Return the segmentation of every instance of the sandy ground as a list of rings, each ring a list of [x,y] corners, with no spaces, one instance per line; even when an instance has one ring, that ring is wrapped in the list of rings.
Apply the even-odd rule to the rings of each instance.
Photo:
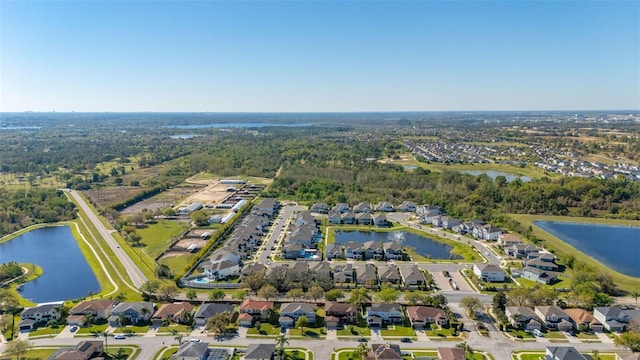
[[[186,182],[195,184],[206,185],[206,187],[197,191],[182,201],[177,207],[185,207],[194,202],[199,202],[206,206],[206,205],[210,205],[214,206],[222,202],[231,193],[226,190],[230,187],[235,185],[221,184],[219,180],[204,180],[189,178]]]

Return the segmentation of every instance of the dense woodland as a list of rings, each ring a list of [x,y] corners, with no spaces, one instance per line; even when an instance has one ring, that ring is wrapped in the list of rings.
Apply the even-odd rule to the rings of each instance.
[[[33,224],[42,223],[48,223],[73,219],[76,214],[76,209],[74,204],[68,201],[62,191],[50,189],[35,189],[31,190],[22,190],[8,191],[0,190],[0,236],[16,231]]]

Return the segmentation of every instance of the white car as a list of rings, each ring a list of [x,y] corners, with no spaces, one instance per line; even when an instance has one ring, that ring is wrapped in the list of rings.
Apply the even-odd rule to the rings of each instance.
[[[200,342],[201,340],[197,338],[192,338],[191,337],[190,342],[195,342],[193,343],[197,342]]]
[[[118,340],[122,340],[126,339],[126,336],[121,334],[117,335],[116,336],[115,334],[114,339]]]

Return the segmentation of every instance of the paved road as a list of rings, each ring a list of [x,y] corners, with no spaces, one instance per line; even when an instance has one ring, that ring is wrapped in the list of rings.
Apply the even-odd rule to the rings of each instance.
[[[284,235],[285,227],[296,212],[297,213],[306,210],[307,207],[295,205],[284,205],[278,217],[274,221],[271,227],[270,232],[266,235],[262,250],[257,261],[260,263],[265,264],[270,257],[272,252],[271,248],[277,247],[279,241]]]
[[[74,199],[85,213],[107,245],[108,245],[118,258],[123,265],[134,286],[138,288],[148,280],[138,267],[120,246],[112,235],[112,231],[107,229],[104,225],[91,209],[82,196],[75,190],[65,189]]]
[[[490,352],[498,360],[511,360],[511,352],[519,350],[544,351],[546,346],[573,346],[582,351],[588,351],[597,350],[601,352],[611,352],[617,350],[612,343],[581,343],[559,344],[549,343],[547,339],[538,339],[534,342],[517,342],[495,331],[490,331],[490,338],[481,337],[476,331],[468,331],[465,341],[475,350]],[[132,344],[140,346],[141,352],[136,359],[152,359],[154,354],[165,346],[177,344],[172,336],[151,336],[149,337],[135,337],[122,340],[108,339],[108,345],[128,345]],[[350,340],[290,340],[289,347],[295,347],[308,349],[312,351],[315,359],[323,360],[330,359],[330,355],[334,349],[343,348],[355,348],[360,343]],[[215,346],[246,346],[256,343],[273,344],[275,339],[265,338],[235,338],[219,341],[209,337],[199,335],[197,336],[185,336],[184,341],[196,337]],[[405,350],[415,349],[434,348],[445,346],[455,346],[456,342],[446,342],[434,340],[422,339],[412,343],[401,343],[397,340],[373,340],[369,343],[377,343],[382,342],[387,343],[398,344]],[[36,339],[31,342],[36,346],[67,346],[74,345],[81,341],[94,338],[63,338],[56,338]],[[0,344],[0,350],[6,345]]]

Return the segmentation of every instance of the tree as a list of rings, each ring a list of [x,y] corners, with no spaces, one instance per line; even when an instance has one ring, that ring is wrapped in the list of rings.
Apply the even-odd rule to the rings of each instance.
[[[258,297],[263,298],[268,301],[271,297],[272,298],[276,297],[279,293],[277,289],[273,286],[269,284],[267,284],[260,288],[258,292]]]
[[[250,289],[252,292],[256,293],[261,287],[265,285],[265,271],[254,271],[247,275],[242,281],[243,286]]]
[[[158,275],[158,278],[170,279],[173,277],[173,273],[169,267],[168,265],[164,264],[161,263],[156,266],[156,270],[155,271],[157,277]]]
[[[21,355],[29,349],[32,345],[28,340],[24,340],[16,339],[17,340],[10,341],[7,345],[5,349],[6,353],[11,356],[16,356],[16,360],[20,360]]]
[[[367,302],[371,301],[371,296],[366,288],[357,288],[352,290],[350,294],[349,303],[353,305],[360,311],[362,311],[363,307]]]
[[[224,290],[220,289],[214,289],[210,292],[209,296],[209,300],[219,300],[224,298],[225,297],[225,293]]]
[[[172,301],[175,296],[179,293],[179,290],[175,283],[171,282],[167,282],[160,285],[157,292],[160,299],[167,302]]]
[[[384,287],[376,294],[376,298],[380,301],[384,303],[392,303],[396,302],[399,296],[399,291],[396,289],[389,287]]]
[[[229,314],[225,313],[220,313],[215,315],[208,319],[205,327],[207,331],[212,332],[214,336],[220,336],[226,333],[227,326],[230,324]]]
[[[304,292],[302,289],[298,288],[295,288],[290,290],[286,293],[286,297],[291,298],[293,298],[295,302],[296,301],[304,296]]]
[[[474,319],[476,318],[476,312],[482,309],[482,305],[478,298],[472,297],[463,297],[460,301],[460,306],[461,306],[466,309],[467,309],[469,316]]]
[[[284,349],[286,345],[289,345],[289,340],[286,334],[281,333],[281,334],[276,337],[275,341],[279,358],[282,359],[284,358]]]
[[[625,347],[635,353],[640,351],[640,332],[632,331],[627,331],[614,339],[614,344],[619,347]]]
[[[328,301],[337,301],[345,297],[344,292],[341,290],[337,289],[333,289],[328,291],[325,293],[325,299]]]
[[[186,293],[186,298],[189,300],[193,300],[197,298],[197,294],[195,290],[191,289],[188,289]]]
[[[174,335],[174,339],[178,342],[178,345],[180,345],[182,341],[183,335],[176,332],[175,337]]]
[[[142,284],[140,288],[140,290],[142,293],[144,297],[148,298],[153,296],[158,290],[160,286],[160,282],[155,280],[148,280],[148,281]]]
[[[306,327],[309,325],[309,321],[307,317],[305,316],[300,316],[296,321],[295,326],[300,329],[300,330],[303,335],[305,334],[304,329]]]
[[[236,291],[238,292],[233,293],[232,298],[238,300],[244,300],[247,294],[246,291],[242,290]]]
[[[635,305],[637,308],[638,304],[638,299],[640,296],[640,292],[639,290],[635,290],[631,292],[630,291],[630,295],[635,298]]]
[[[370,348],[364,343],[360,343],[354,352],[354,356],[359,359],[361,359],[361,360],[366,358],[368,353],[370,350]]]
[[[423,304],[427,301],[427,296],[423,294],[414,292],[409,292],[404,295],[404,299],[408,302],[409,305]]]
[[[325,292],[323,288],[317,285],[312,285],[309,289],[306,294],[306,298],[307,297],[314,300],[314,302],[324,297],[324,292]]]
[[[506,295],[502,292],[499,292],[494,295],[493,300],[493,307],[494,311],[504,313],[506,309],[507,299]]]
[[[198,211],[193,211],[190,215],[191,220],[198,226],[203,226],[208,225],[208,223],[209,215],[203,210],[196,210]]]

